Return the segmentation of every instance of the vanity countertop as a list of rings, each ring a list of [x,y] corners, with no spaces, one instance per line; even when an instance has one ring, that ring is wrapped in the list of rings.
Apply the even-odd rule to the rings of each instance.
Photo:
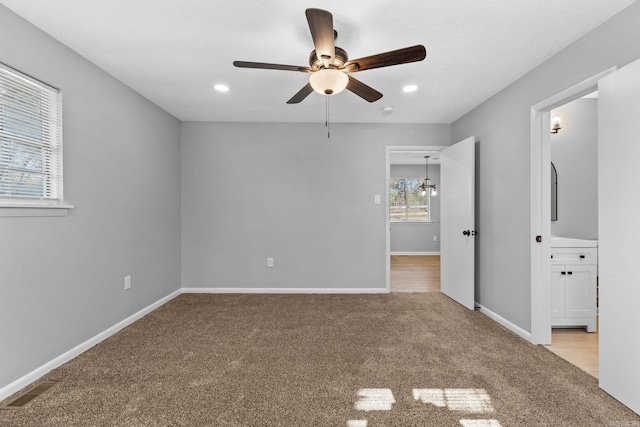
[[[551,238],[551,248],[572,248],[577,247],[594,248],[598,246],[598,240],[590,240],[570,238],[553,236]]]

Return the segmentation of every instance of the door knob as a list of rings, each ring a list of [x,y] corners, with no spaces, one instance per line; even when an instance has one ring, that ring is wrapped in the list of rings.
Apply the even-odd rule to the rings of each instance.
[[[465,230],[464,232],[463,230],[463,235],[468,236],[472,235],[471,234],[471,231],[469,230]]]

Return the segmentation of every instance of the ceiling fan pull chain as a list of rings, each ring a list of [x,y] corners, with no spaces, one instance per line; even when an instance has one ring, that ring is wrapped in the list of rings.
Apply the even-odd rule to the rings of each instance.
[[[329,95],[325,95],[326,99],[326,118],[325,125],[327,128],[327,137],[330,138],[330,114]]]

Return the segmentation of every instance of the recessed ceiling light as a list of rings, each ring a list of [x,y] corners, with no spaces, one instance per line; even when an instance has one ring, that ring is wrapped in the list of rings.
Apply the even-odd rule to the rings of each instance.
[[[229,87],[223,84],[217,84],[213,86],[216,91],[223,92],[227,92],[229,91]]]
[[[418,89],[417,85],[408,85],[404,87],[403,86],[403,91],[407,93],[414,92]]]
[[[394,110],[394,108],[389,106],[387,107],[382,108],[382,112],[386,114],[391,114]]]

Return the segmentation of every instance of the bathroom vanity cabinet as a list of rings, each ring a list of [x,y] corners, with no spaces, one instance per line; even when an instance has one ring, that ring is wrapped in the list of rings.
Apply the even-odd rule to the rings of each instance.
[[[585,327],[588,332],[596,332],[597,300],[597,241],[554,237],[551,242],[551,327]]]

